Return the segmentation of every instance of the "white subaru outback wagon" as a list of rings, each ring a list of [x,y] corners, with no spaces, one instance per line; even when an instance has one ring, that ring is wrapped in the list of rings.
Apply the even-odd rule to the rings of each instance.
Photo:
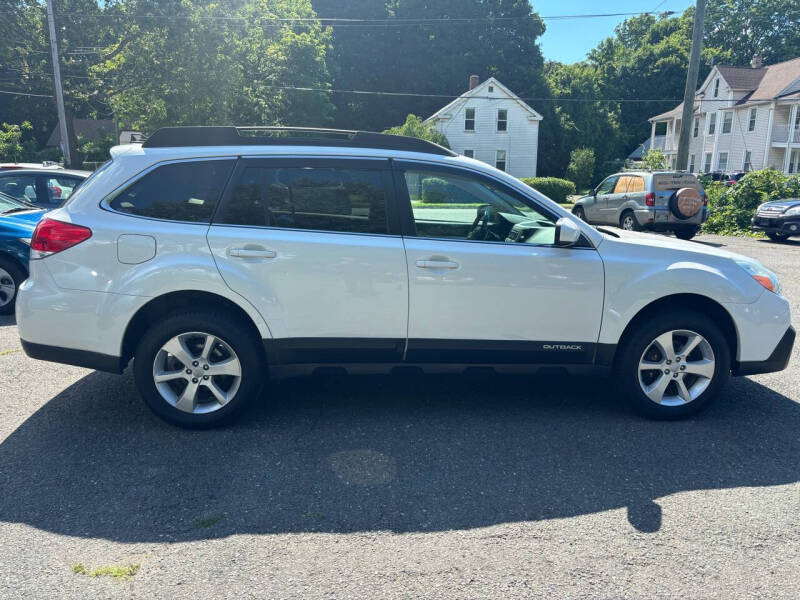
[[[40,222],[31,241],[30,278],[21,285],[16,310],[22,345],[30,357],[120,373],[131,360],[138,390],[150,408],[168,422],[187,427],[210,427],[231,418],[258,395],[266,376],[337,367],[352,371],[389,370],[401,366],[448,370],[491,367],[499,371],[541,370],[596,371],[614,374],[621,392],[648,416],[676,419],[698,411],[719,394],[728,376],[784,370],[795,342],[788,303],[774,274],[756,261],[701,245],[634,232],[612,232],[593,228],[508,174],[422,140],[361,132],[196,127],[159,129],[146,142],[111,149],[112,160],[91,176],[67,202]]]

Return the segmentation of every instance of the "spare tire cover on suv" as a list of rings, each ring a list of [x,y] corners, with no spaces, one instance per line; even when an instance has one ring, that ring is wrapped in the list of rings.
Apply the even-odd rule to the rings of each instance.
[[[670,210],[675,217],[679,219],[688,219],[698,214],[702,207],[702,199],[698,190],[690,187],[686,187],[678,190],[671,197],[669,203]]]

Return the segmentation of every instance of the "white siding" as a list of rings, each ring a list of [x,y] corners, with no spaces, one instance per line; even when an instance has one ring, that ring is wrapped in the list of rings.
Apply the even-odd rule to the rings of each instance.
[[[490,80],[481,84],[480,89],[476,92],[477,98],[466,98],[456,103],[450,110],[431,121],[436,128],[447,137],[452,150],[461,154],[466,150],[473,150],[475,159],[485,162],[494,166],[497,150],[506,150],[506,171],[516,177],[536,177],[537,170],[539,121],[531,118],[533,115],[517,101],[495,85],[492,92],[487,91]],[[508,110],[508,118],[507,131],[497,132],[497,119],[498,109]],[[467,108],[475,108],[475,131],[465,131],[465,112]]]

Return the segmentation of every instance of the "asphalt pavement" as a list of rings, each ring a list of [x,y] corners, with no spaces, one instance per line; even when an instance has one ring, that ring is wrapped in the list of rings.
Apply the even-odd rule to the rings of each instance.
[[[584,597],[799,598],[800,591],[800,350],[797,345],[787,372],[732,380],[714,407],[685,422],[649,422],[629,412],[611,382],[594,379],[424,376],[299,378],[270,385],[264,398],[238,422],[220,431],[188,432],[163,424],[139,401],[129,370],[122,377],[31,360],[21,350],[13,317],[0,319],[0,598],[489,598]],[[800,243],[776,244],[761,240],[702,236],[697,240],[758,258],[779,274],[793,306],[795,326],[800,322]]]

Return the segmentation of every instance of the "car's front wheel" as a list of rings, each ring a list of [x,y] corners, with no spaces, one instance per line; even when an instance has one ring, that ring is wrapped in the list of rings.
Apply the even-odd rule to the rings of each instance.
[[[150,409],[166,421],[184,428],[208,428],[220,425],[234,417],[258,394],[263,382],[263,360],[257,341],[241,322],[226,315],[203,311],[168,316],[151,327],[142,338],[135,353],[134,372],[137,388]]]
[[[690,310],[676,310],[643,320],[623,341],[615,372],[633,405],[645,415],[659,419],[677,419],[691,415],[708,406],[718,395],[730,375],[731,355],[728,342],[720,327],[706,316]]]
[[[580,219],[586,222],[586,218],[584,209],[580,206],[576,206],[573,210],[573,214]]]
[[[20,284],[26,279],[27,275],[15,262],[5,257],[0,256],[0,314],[13,314],[17,295]]]
[[[786,234],[778,232],[768,232],[767,235],[770,240],[778,242],[785,242],[790,237]]]

